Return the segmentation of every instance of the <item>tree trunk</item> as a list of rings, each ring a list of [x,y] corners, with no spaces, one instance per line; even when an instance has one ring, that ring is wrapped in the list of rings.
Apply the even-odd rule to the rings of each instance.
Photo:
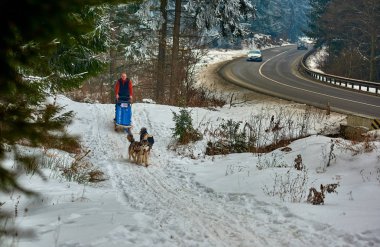
[[[367,12],[369,16],[368,27],[370,31],[370,59],[369,57],[370,65],[369,80],[372,81],[376,81],[377,77],[376,73],[376,65],[377,63],[376,58],[377,48],[380,48],[380,47],[377,47],[378,38],[380,35],[379,30],[380,32],[378,21],[379,23],[380,16],[379,12],[380,8],[380,4],[378,0],[374,0],[376,1],[370,1],[367,3],[369,7],[368,6],[369,10]]]
[[[376,67],[376,33],[372,32],[371,35],[371,44],[370,57],[369,62],[370,60],[370,66],[369,81],[375,81]]]
[[[166,11],[167,4],[167,0],[161,0],[160,3],[160,10],[163,20],[159,36],[159,43],[157,67],[157,77],[156,81],[155,94],[156,102],[160,103],[161,101],[162,103],[162,97],[163,95],[166,91],[166,79],[165,75],[166,75],[165,71],[166,59],[166,49],[167,27],[167,9]]]
[[[181,8],[181,0],[175,0],[175,15],[173,31],[173,43],[172,52],[171,71],[170,92],[170,98],[171,104],[175,104],[178,100],[179,89],[178,74],[178,66],[179,44],[180,30]]]
[[[113,9],[114,8],[110,8],[110,30],[111,44],[109,52],[110,65],[109,70],[109,81],[111,86],[112,84],[111,97],[111,102],[113,102],[115,98],[113,87],[114,84],[116,79],[114,75],[115,75],[117,68],[116,60],[117,52],[117,51],[114,44],[116,39],[116,31],[114,26],[113,26],[115,18],[115,13]]]

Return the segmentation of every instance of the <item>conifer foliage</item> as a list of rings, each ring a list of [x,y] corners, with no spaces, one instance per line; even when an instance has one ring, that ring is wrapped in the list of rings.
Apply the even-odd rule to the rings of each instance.
[[[72,116],[71,112],[61,113],[61,109],[53,103],[49,104],[45,102],[48,95],[78,86],[87,77],[100,72],[107,62],[101,59],[101,53],[107,49],[106,42],[95,27],[96,19],[91,7],[105,1],[93,0],[82,0],[50,1],[42,3],[37,0],[27,0],[13,1],[5,0],[0,3],[0,27],[2,34],[0,41],[0,170],[0,192],[8,192],[16,188],[26,193],[32,193],[17,184],[15,172],[6,168],[3,163],[7,151],[12,150],[16,151],[16,144],[28,145],[39,148],[48,142],[63,146],[67,143],[75,143],[74,138],[65,134],[64,127],[69,123]],[[21,167],[28,165],[28,159],[19,157],[15,152]],[[118,1],[107,1],[113,3]]]
[[[275,38],[279,38],[288,39],[292,41],[297,41],[299,36],[304,36],[303,31],[307,26],[307,16],[310,11],[310,3],[318,0],[308,0],[251,0],[257,9],[257,18],[253,20],[252,31],[261,33],[268,34]]]
[[[173,120],[175,123],[175,128],[171,129],[173,130],[173,137],[177,140],[179,144],[186,144],[190,142],[195,141],[202,139],[202,135],[195,129],[194,128],[192,122],[191,111],[187,110],[188,109],[182,108],[179,113],[177,113],[173,112]]]

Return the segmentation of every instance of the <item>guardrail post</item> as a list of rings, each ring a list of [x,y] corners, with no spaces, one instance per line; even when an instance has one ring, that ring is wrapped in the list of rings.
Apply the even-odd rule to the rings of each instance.
[[[327,102],[326,115],[330,115],[331,112],[330,108],[330,104],[331,103]]]

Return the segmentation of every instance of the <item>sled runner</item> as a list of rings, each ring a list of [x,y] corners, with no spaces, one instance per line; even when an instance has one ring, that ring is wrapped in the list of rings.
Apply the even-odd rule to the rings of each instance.
[[[119,99],[116,103],[115,108],[115,112],[114,127],[116,132],[118,129],[122,129],[129,133],[129,130],[132,126],[131,120],[132,112],[132,108],[131,103],[127,100]]]

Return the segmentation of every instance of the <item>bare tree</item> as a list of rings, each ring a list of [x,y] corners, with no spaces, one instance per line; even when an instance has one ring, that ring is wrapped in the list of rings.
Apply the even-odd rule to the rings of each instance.
[[[172,52],[171,71],[170,92],[170,103],[173,104],[177,102],[179,89],[178,74],[178,67],[179,69],[178,62],[179,48],[180,42],[179,44],[180,35],[181,13],[181,5],[182,1],[180,0],[175,0],[175,14],[173,30],[173,41]]]
[[[161,28],[159,32],[159,45],[158,52],[157,71],[157,75],[155,91],[155,97],[157,102],[161,102],[162,100],[162,92],[165,92],[166,82],[166,76],[165,78],[166,72],[166,53],[167,25],[168,20],[167,13],[167,0],[160,0],[160,11],[162,18]]]
[[[365,0],[359,1],[349,0],[350,6],[354,15],[353,21],[358,24],[352,28],[355,30],[356,28],[361,39],[357,39],[357,43],[359,44],[358,49],[368,62],[369,64],[369,80],[374,82],[376,74],[376,64],[380,57],[379,51],[380,29],[380,0]]]
[[[380,0],[351,0],[341,1],[335,0],[328,5],[328,9],[321,21],[321,26],[324,31],[325,37],[330,49],[330,56],[339,62],[334,64],[339,66],[339,63],[345,63],[348,61],[355,61],[355,64],[350,64],[341,68],[349,71],[342,74],[372,81],[380,80],[376,70],[380,57]],[[355,65],[356,71],[353,70]]]
[[[115,16],[115,12],[113,8],[112,7],[109,9],[110,27],[110,40],[112,45],[110,46],[109,53],[110,62],[109,69],[109,82],[111,86],[115,81],[116,80],[115,75],[117,69],[116,61],[117,51],[115,47],[114,44],[116,40],[116,28],[111,26],[114,24]],[[111,95],[111,98],[114,99],[114,96],[116,95]]]

